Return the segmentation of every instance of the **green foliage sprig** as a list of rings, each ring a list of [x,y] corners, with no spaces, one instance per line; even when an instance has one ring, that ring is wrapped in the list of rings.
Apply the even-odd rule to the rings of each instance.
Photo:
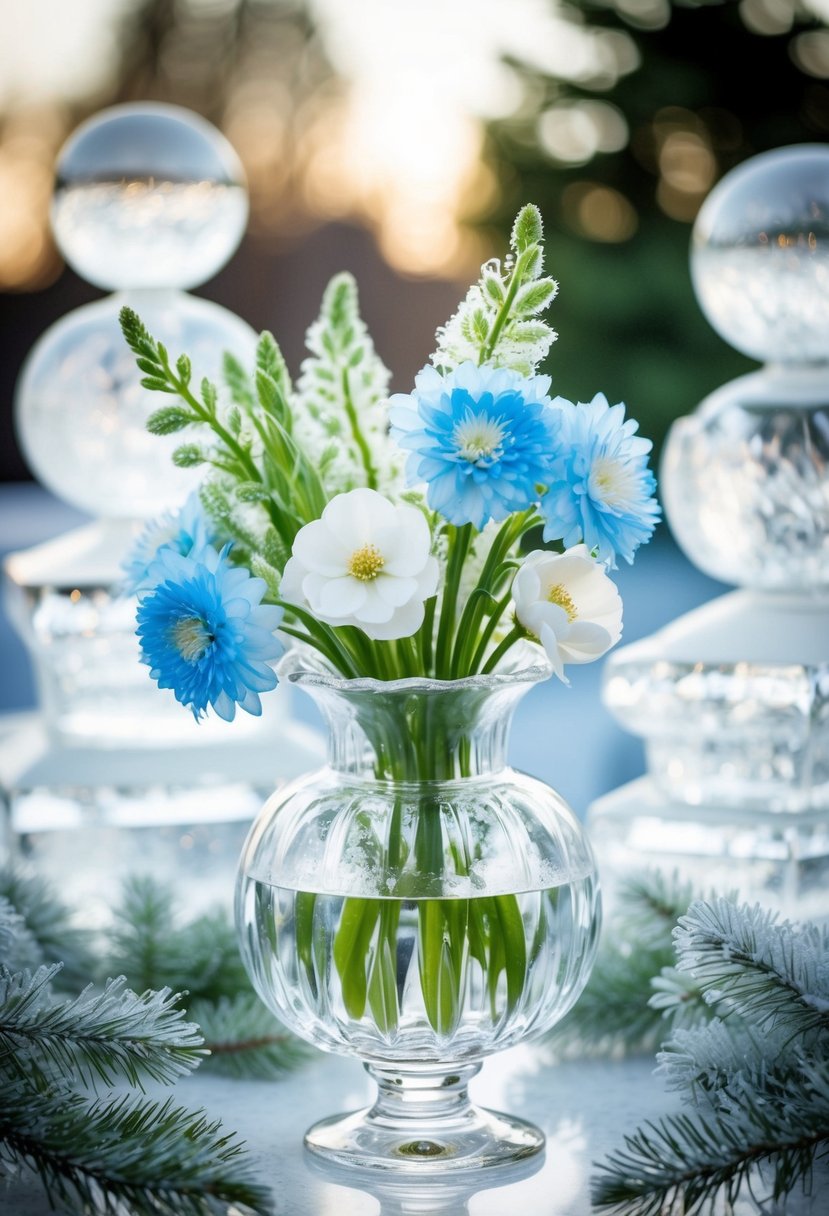
[[[105,972],[122,974],[135,989],[186,990],[187,1016],[199,1025],[207,1052],[202,1069],[249,1079],[276,1079],[308,1057],[309,1048],[297,1039],[254,997],[238,951],[235,929],[229,916],[221,910],[204,913],[189,921],[182,920],[170,889],[148,876],[135,876],[125,882],[109,936],[110,947],[103,963]]]
[[[72,989],[84,985],[94,973],[95,966],[91,935],[75,926],[70,909],[59,899],[46,881],[38,876],[13,867],[0,868],[0,908],[6,900],[7,915],[12,919],[11,939],[4,948],[11,953],[0,953],[0,957],[17,968],[33,969],[41,965],[60,964],[60,971],[56,973],[53,981],[56,987]]]
[[[555,279],[542,276],[544,259],[542,215],[536,206],[528,204],[518,213],[511,232],[510,253],[503,266],[496,260],[485,263],[480,280],[471,287],[455,315],[437,333],[438,347],[432,359],[436,367],[447,372],[468,359],[477,364],[487,362],[531,376],[558,335],[540,316],[559,292]]]
[[[350,273],[335,274],[324,292],[319,318],[310,326],[305,341],[310,353],[303,363],[294,402],[294,424],[306,450],[317,455],[324,478],[328,475],[345,491],[362,485],[379,491],[397,482],[401,464],[400,451],[389,440],[385,403],[391,374],[378,356],[359,310],[357,284]]]
[[[696,1025],[678,1026],[679,992],[662,978],[649,1004],[674,1027],[659,1057],[660,1069],[691,1111],[644,1124],[602,1165],[594,1182],[593,1199],[596,1207],[628,1216],[689,1216],[729,1209],[741,1192],[756,1186],[759,1168],[763,1187],[776,1202],[798,1187],[808,1191],[816,1165],[829,1165],[829,931],[824,927],[779,922],[773,913],[721,898],[693,901],[672,934],[677,959],[673,977],[690,979],[698,996]],[[718,1015],[706,1022],[705,1011]]]
[[[219,1072],[238,1077],[278,1077],[304,1059],[307,1052],[255,998],[244,973],[229,918],[217,911],[181,924],[170,892],[152,880],[136,878],[126,884],[106,958],[94,953],[92,937],[74,928],[68,911],[43,880],[8,870],[0,871],[0,1045],[0,1175],[27,1166],[40,1177],[51,1203],[74,1211],[153,1216],[214,1216],[229,1211],[263,1215],[271,1210],[267,1192],[253,1180],[241,1143],[199,1112],[190,1112],[167,1101],[106,1092],[119,1082],[141,1090],[146,1082],[171,1084],[207,1060]],[[102,980],[71,996],[59,992],[72,987],[58,957],[65,950],[76,973]],[[191,1005],[185,1010],[180,992],[189,989]],[[119,979],[103,979],[119,969]]]

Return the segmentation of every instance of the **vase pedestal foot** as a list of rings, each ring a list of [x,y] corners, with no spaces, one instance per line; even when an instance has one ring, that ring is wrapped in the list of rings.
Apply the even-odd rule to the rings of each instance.
[[[517,1162],[542,1151],[545,1135],[531,1123],[472,1105],[467,1092],[468,1082],[480,1070],[480,1064],[466,1064],[453,1070],[444,1065],[409,1065],[404,1069],[365,1067],[378,1084],[378,1096],[374,1105],[353,1113],[326,1119],[311,1127],[304,1138],[308,1151],[332,1163],[359,1168],[420,1175],[477,1169]]]

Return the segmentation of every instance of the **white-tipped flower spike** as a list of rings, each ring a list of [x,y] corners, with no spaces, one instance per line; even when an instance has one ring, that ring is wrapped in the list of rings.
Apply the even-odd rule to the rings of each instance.
[[[410,636],[420,627],[424,616],[424,603],[437,589],[439,566],[432,554],[430,529],[422,512],[408,504],[394,504],[374,490],[360,488],[333,497],[319,519],[307,524],[297,533],[281,584],[281,599],[310,609],[318,618],[332,625],[356,625],[374,640],[392,640]]]
[[[586,545],[580,543],[561,554],[543,551],[532,552],[524,561],[515,576],[512,588],[516,619],[543,647],[558,677],[565,683],[564,665],[590,663],[601,657],[620,639],[622,630],[622,602],[615,584],[607,575],[604,565],[593,559]]]

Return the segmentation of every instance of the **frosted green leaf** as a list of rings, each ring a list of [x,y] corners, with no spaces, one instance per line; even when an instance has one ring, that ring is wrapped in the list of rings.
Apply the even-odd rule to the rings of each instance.
[[[532,375],[546,356],[556,334],[540,316],[556,296],[559,286],[553,278],[540,278],[543,267],[543,235],[540,214],[534,206],[522,208],[513,226],[510,255],[503,265],[495,258],[482,265],[480,280],[471,286],[453,318],[437,331],[437,349],[431,358],[434,366],[447,373],[463,362],[486,363],[516,371],[524,375]]]
[[[377,355],[359,310],[357,288],[351,274],[338,274],[331,280],[324,294],[319,318],[308,330],[306,342],[310,355],[303,363],[292,404],[295,437],[317,466],[329,495],[364,486],[382,491],[397,484],[403,461],[398,448],[388,439],[387,400],[389,373]]]

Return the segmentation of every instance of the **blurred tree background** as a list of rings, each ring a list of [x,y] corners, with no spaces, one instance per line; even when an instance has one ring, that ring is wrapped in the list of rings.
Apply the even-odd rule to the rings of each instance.
[[[546,218],[550,270],[562,283],[553,322],[562,334],[548,358],[555,391],[579,400],[600,388],[613,400],[624,400],[658,442],[673,418],[692,409],[708,391],[751,366],[712,334],[694,301],[687,266],[691,225],[704,196],[724,173],[750,155],[785,143],[824,141],[829,130],[829,0],[722,0],[678,4],[665,0],[347,0],[86,0],[78,6],[35,0],[7,8],[0,58],[0,476],[26,475],[10,433],[12,386],[28,348],[49,323],[99,294],[63,267],[47,228],[54,158],[65,137],[88,114],[119,101],[161,100],[193,108],[224,130],[245,163],[251,194],[251,230],[233,263],[199,292],[276,331],[294,368],[326,278],[340,267],[354,270],[361,283],[364,312],[400,389],[430,353],[433,333],[484,256],[503,250],[510,220],[522,201],[537,200]],[[33,88],[34,66],[43,70],[44,83]],[[68,64],[76,75],[57,84]],[[20,47],[34,46],[29,64]]]
[[[570,5],[572,21],[588,23],[604,41],[605,55],[598,71],[579,83],[555,80],[528,65],[516,64],[525,86],[525,102],[515,114],[491,125],[489,135],[503,192],[496,214],[502,228],[520,199],[538,200],[547,221],[550,265],[562,286],[557,312],[562,335],[551,351],[549,369],[561,394],[582,401],[600,384],[612,400],[626,399],[642,422],[642,431],[660,443],[673,417],[690,411],[713,388],[755,366],[720,340],[703,319],[693,295],[688,267],[690,229],[703,200],[719,178],[745,158],[785,144],[825,141],[829,132],[829,33],[822,27],[821,5],[802,5],[793,0],[733,0],[672,4],[667,0],[581,0]]]

